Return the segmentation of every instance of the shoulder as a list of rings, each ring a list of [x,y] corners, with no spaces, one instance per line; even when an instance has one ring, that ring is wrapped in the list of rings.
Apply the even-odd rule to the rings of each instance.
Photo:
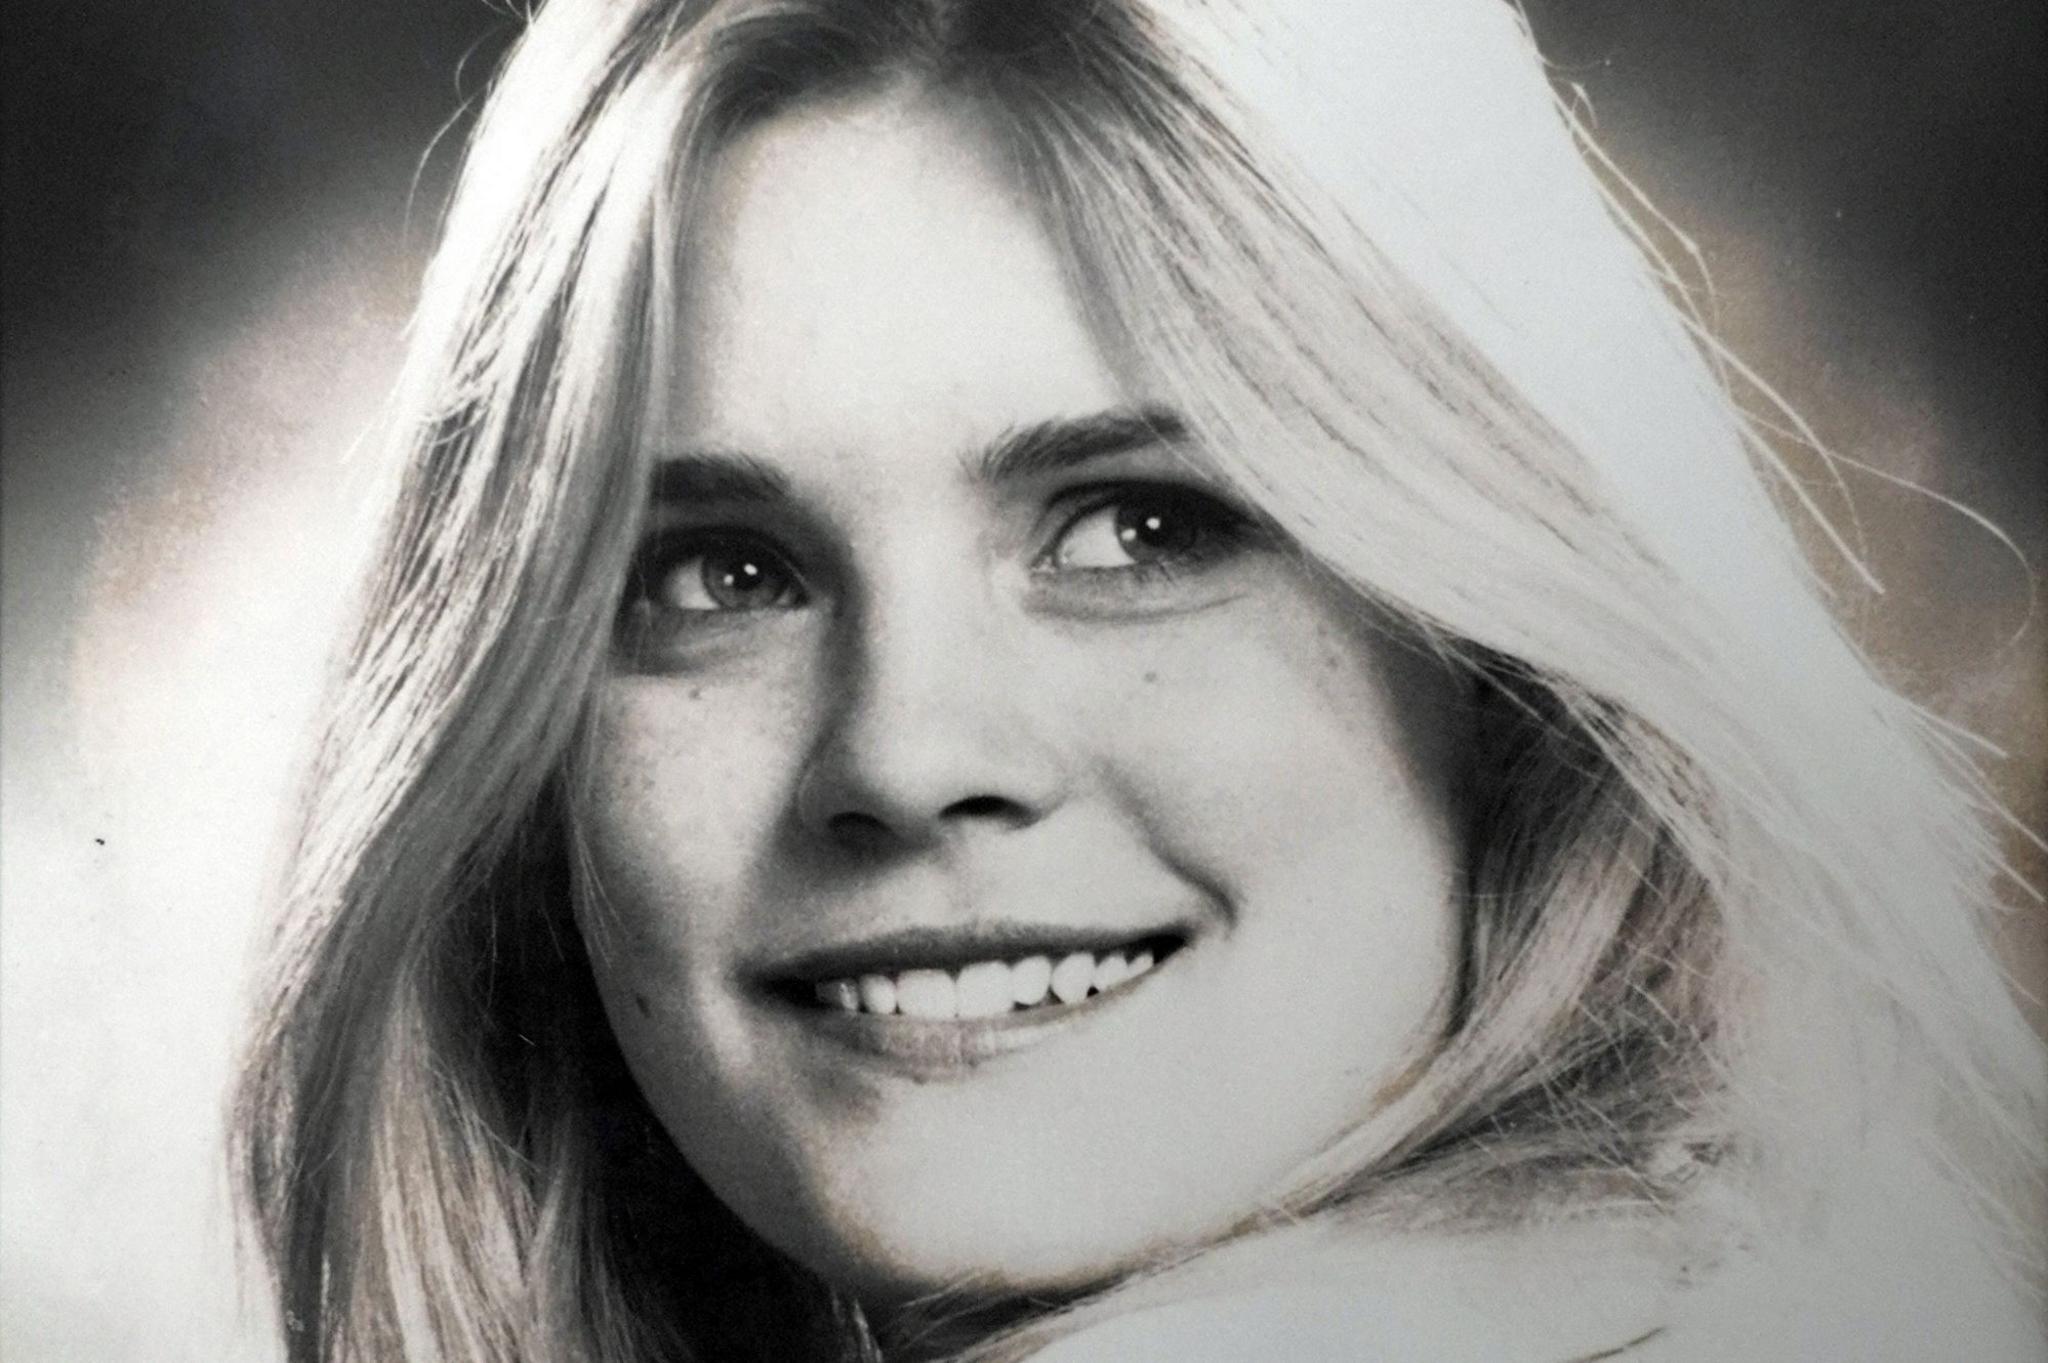
[[[1802,1216],[1789,1217],[1773,1237],[1729,1258],[1674,1301],[1669,1363],[1742,1358],[1774,1363],[1851,1359],[1864,1363],[1933,1363],[1964,1359],[1977,1363],[2034,1363],[2048,1356],[2048,1319],[2020,1276],[2039,1246],[2001,1242],[1958,1177],[1936,1166],[1901,1130],[1872,1131],[1861,1146],[1837,1152],[1835,1180]],[[2027,1216],[2031,1237],[2039,1237],[2039,1220]],[[1645,1354],[1660,1363],[1666,1354]]]
[[[1190,1300],[1127,1312],[1086,1328],[1030,1356],[1031,1363],[1243,1363],[1282,1357],[1304,1363],[1367,1363],[1378,1358],[1403,1363],[1448,1357],[1444,1340],[1421,1338],[1411,1325],[1373,1313],[1358,1297],[1326,1287],[1277,1289]]]
[[[1262,1291],[1147,1308],[1106,1319],[1030,1355],[1030,1363],[1261,1363],[1276,1358],[1308,1363],[1583,1363],[1599,1358],[1621,1363],[1820,1363],[1936,1363],[1967,1358],[1976,1363],[2032,1363],[2045,1356],[2043,1330],[2017,1295],[1974,1290],[1901,1295],[1875,1286],[1844,1295],[1843,1284],[1813,1272],[1756,1265],[1746,1267],[1663,1322],[1617,1330],[1589,1330],[1573,1340],[1519,1335],[1494,1314],[1416,1309],[1412,1301],[1393,1313],[1374,1309],[1372,1292],[1347,1293],[1330,1286]]]
[[[1873,1218],[1851,1217],[1821,1241],[1782,1247],[1732,1262],[1676,1303],[1669,1332],[1643,1354],[1643,1363],[1714,1363],[1737,1358],[1766,1363],[1853,1359],[1863,1363],[1944,1363],[1965,1358],[1975,1363],[2035,1363],[2048,1356],[2048,1319],[1986,1248],[1961,1209],[1924,1208],[1915,1234],[1892,1212]]]
[[[1566,1363],[1602,1358],[1621,1363],[1947,1363],[2032,1363],[2048,1355],[2048,1321],[1981,1246],[1972,1217],[1948,1198],[1908,1207],[1895,1186],[1893,1199],[1832,1219],[1825,1235],[1731,1255],[1688,1288],[1673,1287],[1672,1261],[1652,1242],[1556,1235],[1337,1255],[1247,1289],[1195,1291],[1178,1300],[1142,1305],[1085,1326],[1030,1356],[1031,1363],[1260,1363],[1277,1357],[1304,1363]]]
[[[1540,1237],[1449,1239],[1354,1247],[1290,1264],[1287,1272],[1269,1270],[1259,1286],[1187,1294],[1178,1300],[1139,1306],[1092,1324],[1029,1356],[1034,1363],[1245,1363],[1280,1358],[1305,1363],[1545,1363],[1603,1355],[1657,1331],[1667,1312],[1668,1280],[1661,1258],[1564,1232]]]

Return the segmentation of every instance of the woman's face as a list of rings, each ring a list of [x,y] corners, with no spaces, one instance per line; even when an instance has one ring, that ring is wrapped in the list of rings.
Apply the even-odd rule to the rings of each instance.
[[[616,669],[601,690],[578,819],[590,855],[578,913],[617,1038],[651,1107],[707,1184],[764,1236],[822,1273],[879,1301],[964,1283],[1001,1289],[1068,1286],[1232,1223],[1366,1112],[1441,1029],[1457,948],[1459,714],[1456,683],[1303,566],[1199,467],[1169,412],[1120,386],[1071,299],[1049,243],[973,122],[934,103],[892,98],[808,109],[768,122],[724,156],[690,251],[686,336],[646,539],[620,616]]]

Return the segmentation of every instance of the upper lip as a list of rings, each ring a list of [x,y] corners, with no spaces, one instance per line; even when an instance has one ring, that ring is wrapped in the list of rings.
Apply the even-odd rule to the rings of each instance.
[[[767,984],[813,982],[919,969],[953,969],[979,961],[1021,959],[1039,955],[1056,957],[1074,952],[1106,952],[1148,938],[1168,938],[1184,943],[1192,934],[1184,923],[1164,922],[1149,925],[1080,927],[1018,922],[990,922],[947,926],[911,926],[803,949],[768,961],[747,973]]]

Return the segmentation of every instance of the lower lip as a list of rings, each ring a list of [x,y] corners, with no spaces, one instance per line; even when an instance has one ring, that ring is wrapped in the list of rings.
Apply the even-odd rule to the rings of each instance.
[[[771,1005],[785,1018],[839,1048],[920,1080],[961,1077],[988,1063],[1090,1027],[1146,991],[1160,975],[1188,953],[1185,945],[1141,976],[1073,1004],[1044,1004],[986,1018],[960,1019],[923,1019],[810,1007],[778,998]]]

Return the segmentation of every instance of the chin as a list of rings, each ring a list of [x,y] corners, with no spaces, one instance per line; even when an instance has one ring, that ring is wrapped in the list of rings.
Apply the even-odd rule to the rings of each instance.
[[[748,1178],[734,1188],[733,1210],[782,1251],[861,1300],[882,1307],[955,1294],[967,1301],[1024,1294],[1061,1295],[1086,1290],[1228,1228],[1239,1189],[1209,1187],[1211,1200],[1190,1198],[1188,1182],[1153,1158],[1133,1159],[1130,1145],[1085,1153],[1019,1146],[1014,1122],[1004,1136],[983,1130],[976,1139],[899,1142],[886,1154],[875,1140],[827,1153],[812,1149],[788,1166],[792,1178],[764,1181]]]

